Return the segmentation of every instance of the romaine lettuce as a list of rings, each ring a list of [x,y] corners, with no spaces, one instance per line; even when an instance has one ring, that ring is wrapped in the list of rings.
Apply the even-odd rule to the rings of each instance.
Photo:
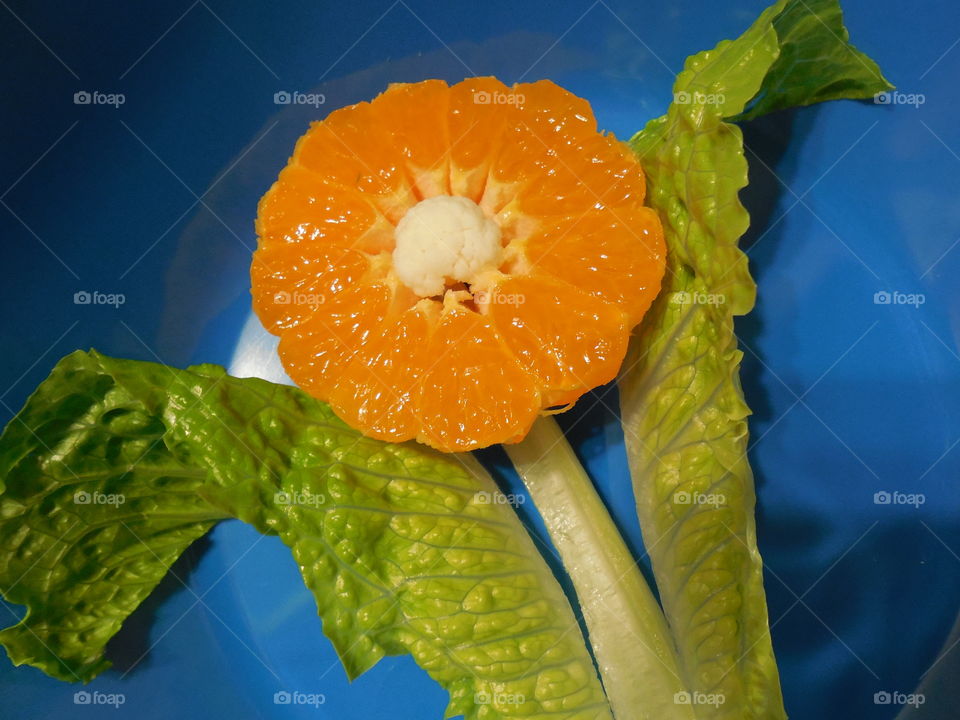
[[[584,720],[609,720],[610,711],[578,626],[563,592],[510,506],[497,501],[497,487],[472,457],[442,454],[415,443],[393,445],[366,438],[337,419],[329,408],[296,388],[228,376],[216,365],[181,370],[78,351],[61,360],[0,438],[0,473],[7,485],[0,497],[0,585],[7,600],[28,606],[23,622],[0,633],[0,640],[16,664],[28,663],[64,680],[88,680],[110,665],[103,657],[105,644],[186,547],[220,519],[236,516],[289,545],[323,618],[323,628],[353,678],[387,655],[407,653],[451,694],[448,714],[470,718],[551,717]]]
[[[674,86],[674,100],[665,116],[651,122],[631,142],[648,175],[650,205],[658,210],[664,223],[669,258],[662,291],[633,339],[619,381],[623,425],[640,521],[667,620],[678,648],[680,668],[698,718],[785,718],[768,623],[754,518],[755,492],[747,454],[747,408],[739,382],[740,352],[734,332],[734,316],[746,314],[753,306],[756,288],[737,242],[750,222],[737,194],[748,182],[741,130],[723,119],[739,115],[753,98],[758,97],[748,115],[838,97],[864,97],[890,88],[873,63],[847,44],[837,0],[783,0],[767,9],[743,35],[688,59]]]

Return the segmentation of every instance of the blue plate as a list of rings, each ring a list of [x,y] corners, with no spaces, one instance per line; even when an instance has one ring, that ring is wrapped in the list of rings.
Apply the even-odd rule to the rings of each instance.
[[[0,412],[9,418],[62,354],[91,345],[108,354],[170,363],[219,362],[242,374],[270,374],[272,347],[249,317],[248,273],[256,205],[311,119],[377,94],[390,82],[494,74],[507,82],[550,78],[591,101],[602,126],[625,138],[666,108],[673,78],[687,55],[739,34],[766,2],[569,2],[497,0],[484,3],[379,2],[237,4],[202,0],[189,4],[66,4],[53,13],[19,0],[1,8],[9,51],[0,76],[7,110],[0,132],[0,228],[5,246]],[[960,125],[956,124],[959,8],[953,1],[930,0],[921,12],[905,3],[848,0],[844,5],[853,39],[913,101],[887,104],[843,102],[766,117],[745,129],[754,180],[744,197],[755,219],[746,243],[759,284],[758,309],[737,324],[745,355],[743,382],[752,409],[752,457],[759,484],[759,525],[773,637],[791,718],[952,717],[959,690],[943,679],[958,666],[949,636],[959,603],[960,351],[960,209]],[[349,687],[287,549],[237,522],[226,522],[187,553],[109,647],[115,666],[84,690],[124,695],[120,708],[75,702],[76,688],[29,668],[0,663],[0,705],[11,718],[179,718],[234,717],[419,720],[442,716],[445,694],[407,658],[387,659]],[[561,419],[638,555],[642,552],[611,388],[604,388]],[[118,306],[74,303],[74,294],[123,294]],[[516,483],[497,451],[484,455],[505,484]],[[275,693],[300,692],[315,704],[277,704]],[[900,702],[923,682],[920,713]],[[297,91],[307,104],[276,104]],[[11,624],[22,609],[0,609]],[[543,532],[528,504],[526,520]]]

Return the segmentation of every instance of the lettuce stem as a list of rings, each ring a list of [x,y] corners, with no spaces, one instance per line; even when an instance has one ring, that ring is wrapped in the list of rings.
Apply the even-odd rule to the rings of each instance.
[[[694,717],[691,706],[677,702],[677,694],[686,690],[679,676],[677,655],[661,609],[596,490],[555,420],[547,415],[537,420],[527,437],[518,444],[504,446],[539,511],[566,570],[573,582],[608,699],[617,720],[686,720]]]

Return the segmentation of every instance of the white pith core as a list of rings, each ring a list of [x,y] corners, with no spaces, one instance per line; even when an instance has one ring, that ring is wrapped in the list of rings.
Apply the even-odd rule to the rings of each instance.
[[[440,195],[420,201],[406,212],[395,228],[395,246],[392,257],[394,269],[400,281],[422,298],[441,295],[448,286],[458,283],[472,284],[482,273],[498,268],[502,258],[501,231],[497,222],[486,215],[479,205],[467,197]]]

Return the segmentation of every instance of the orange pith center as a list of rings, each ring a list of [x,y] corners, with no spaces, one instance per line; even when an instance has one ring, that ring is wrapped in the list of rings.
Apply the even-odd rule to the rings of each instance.
[[[614,378],[624,355],[629,334],[657,294],[664,267],[662,231],[654,212],[643,206],[644,178],[635,156],[611,136],[598,134],[589,104],[547,81],[507,87],[492,78],[474,78],[449,87],[440,80],[393,86],[373,101],[337,110],[301,138],[287,167],[261,202],[257,220],[259,244],[251,269],[254,308],[266,328],[280,337],[280,356],[290,377],[307,392],[330,403],[338,415],[367,434],[394,442],[414,438],[443,450],[465,450],[522,439],[538,413],[554,406],[571,404],[585,392]],[[475,263],[471,254],[487,221],[499,228],[499,247]],[[421,233],[434,233],[405,246],[397,238],[418,214],[425,218]],[[456,219],[425,211],[425,207],[455,205]],[[430,247],[418,262],[417,247]]]

